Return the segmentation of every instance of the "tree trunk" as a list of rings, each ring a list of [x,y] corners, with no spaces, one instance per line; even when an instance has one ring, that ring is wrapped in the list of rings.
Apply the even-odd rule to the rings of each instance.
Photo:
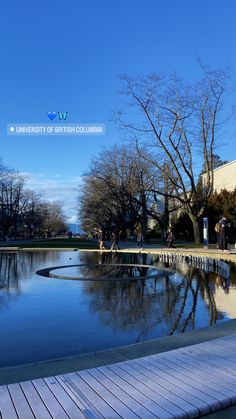
[[[200,221],[199,223],[200,219],[194,216],[190,216],[191,222],[192,220],[194,235],[194,243],[197,244],[201,244],[200,235]]]
[[[166,234],[167,230],[165,224],[163,223],[159,223],[161,234],[161,240],[164,242],[166,239]]]

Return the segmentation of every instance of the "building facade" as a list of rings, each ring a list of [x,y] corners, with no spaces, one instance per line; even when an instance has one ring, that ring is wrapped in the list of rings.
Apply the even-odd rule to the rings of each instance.
[[[214,169],[213,191],[218,193],[223,189],[225,189],[230,192],[234,190],[236,186],[236,160],[234,160]],[[206,180],[206,174],[202,174],[203,183],[203,187]]]

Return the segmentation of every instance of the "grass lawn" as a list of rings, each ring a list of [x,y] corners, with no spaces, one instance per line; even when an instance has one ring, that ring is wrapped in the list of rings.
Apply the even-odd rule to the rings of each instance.
[[[92,240],[88,240],[76,238],[68,239],[70,238],[54,238],[56,239],[38,240],[34,240],[24,241],[23,243],[13,242],[9,242],[4,245],[8,247],[29,248],[76,248],[81,249],[79,248],[90,249],[96,249],[98,248],[98,244],[96,241]]]
[[[42,239],[38,239],[21,241],[13,241],[2,243],[1,246],[24,248],[67,248],[90,249],[98,249],[100,244],[95,240],[79,238],[68,238],[64,238],[46,239],[47,240]],[[203,244],[197,245],[192,242],[175,241],[174,246],[178,248],[203,248]],[[168,242],[164,242],[159,239],[151,239],[151,245],[157,245],[161,247],[166,247]],[[216,244],[210,244],[208,249],[216,249]],[[136,241],[133,241],[133,247],[136,249],[137,245]],[[143,247],[150,247],[145,241]]]

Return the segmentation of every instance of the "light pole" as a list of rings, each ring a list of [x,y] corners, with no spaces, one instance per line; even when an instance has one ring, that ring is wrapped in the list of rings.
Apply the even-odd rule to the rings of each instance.
[[[206,217],[204,218],[203,219],[203,239],[204,249],[208,249],[208,218]]]

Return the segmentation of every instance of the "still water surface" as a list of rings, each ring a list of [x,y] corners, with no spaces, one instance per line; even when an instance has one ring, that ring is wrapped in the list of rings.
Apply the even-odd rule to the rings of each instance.
[[[51,251],[39,252],[1,253],[0,258],[0,367],[15,365],[96,351],[139,342],[203,327],[236,317],[236,275],[235,266],[226,264],[215,272],[208,272],[191,265],[190,261],[160,261],[157,256],[124,254],[103,255],[87,252],[70,252]],[[72,280],[41,276],[35,273],[44,268],[83,264],[79,267],[57,269],[51,272],[60,276],[86,278],[86,280]],[[131,264],[154,265],[148,268],[133,266]],[[211,271],[217,270],[210,265],[206,268]]]

